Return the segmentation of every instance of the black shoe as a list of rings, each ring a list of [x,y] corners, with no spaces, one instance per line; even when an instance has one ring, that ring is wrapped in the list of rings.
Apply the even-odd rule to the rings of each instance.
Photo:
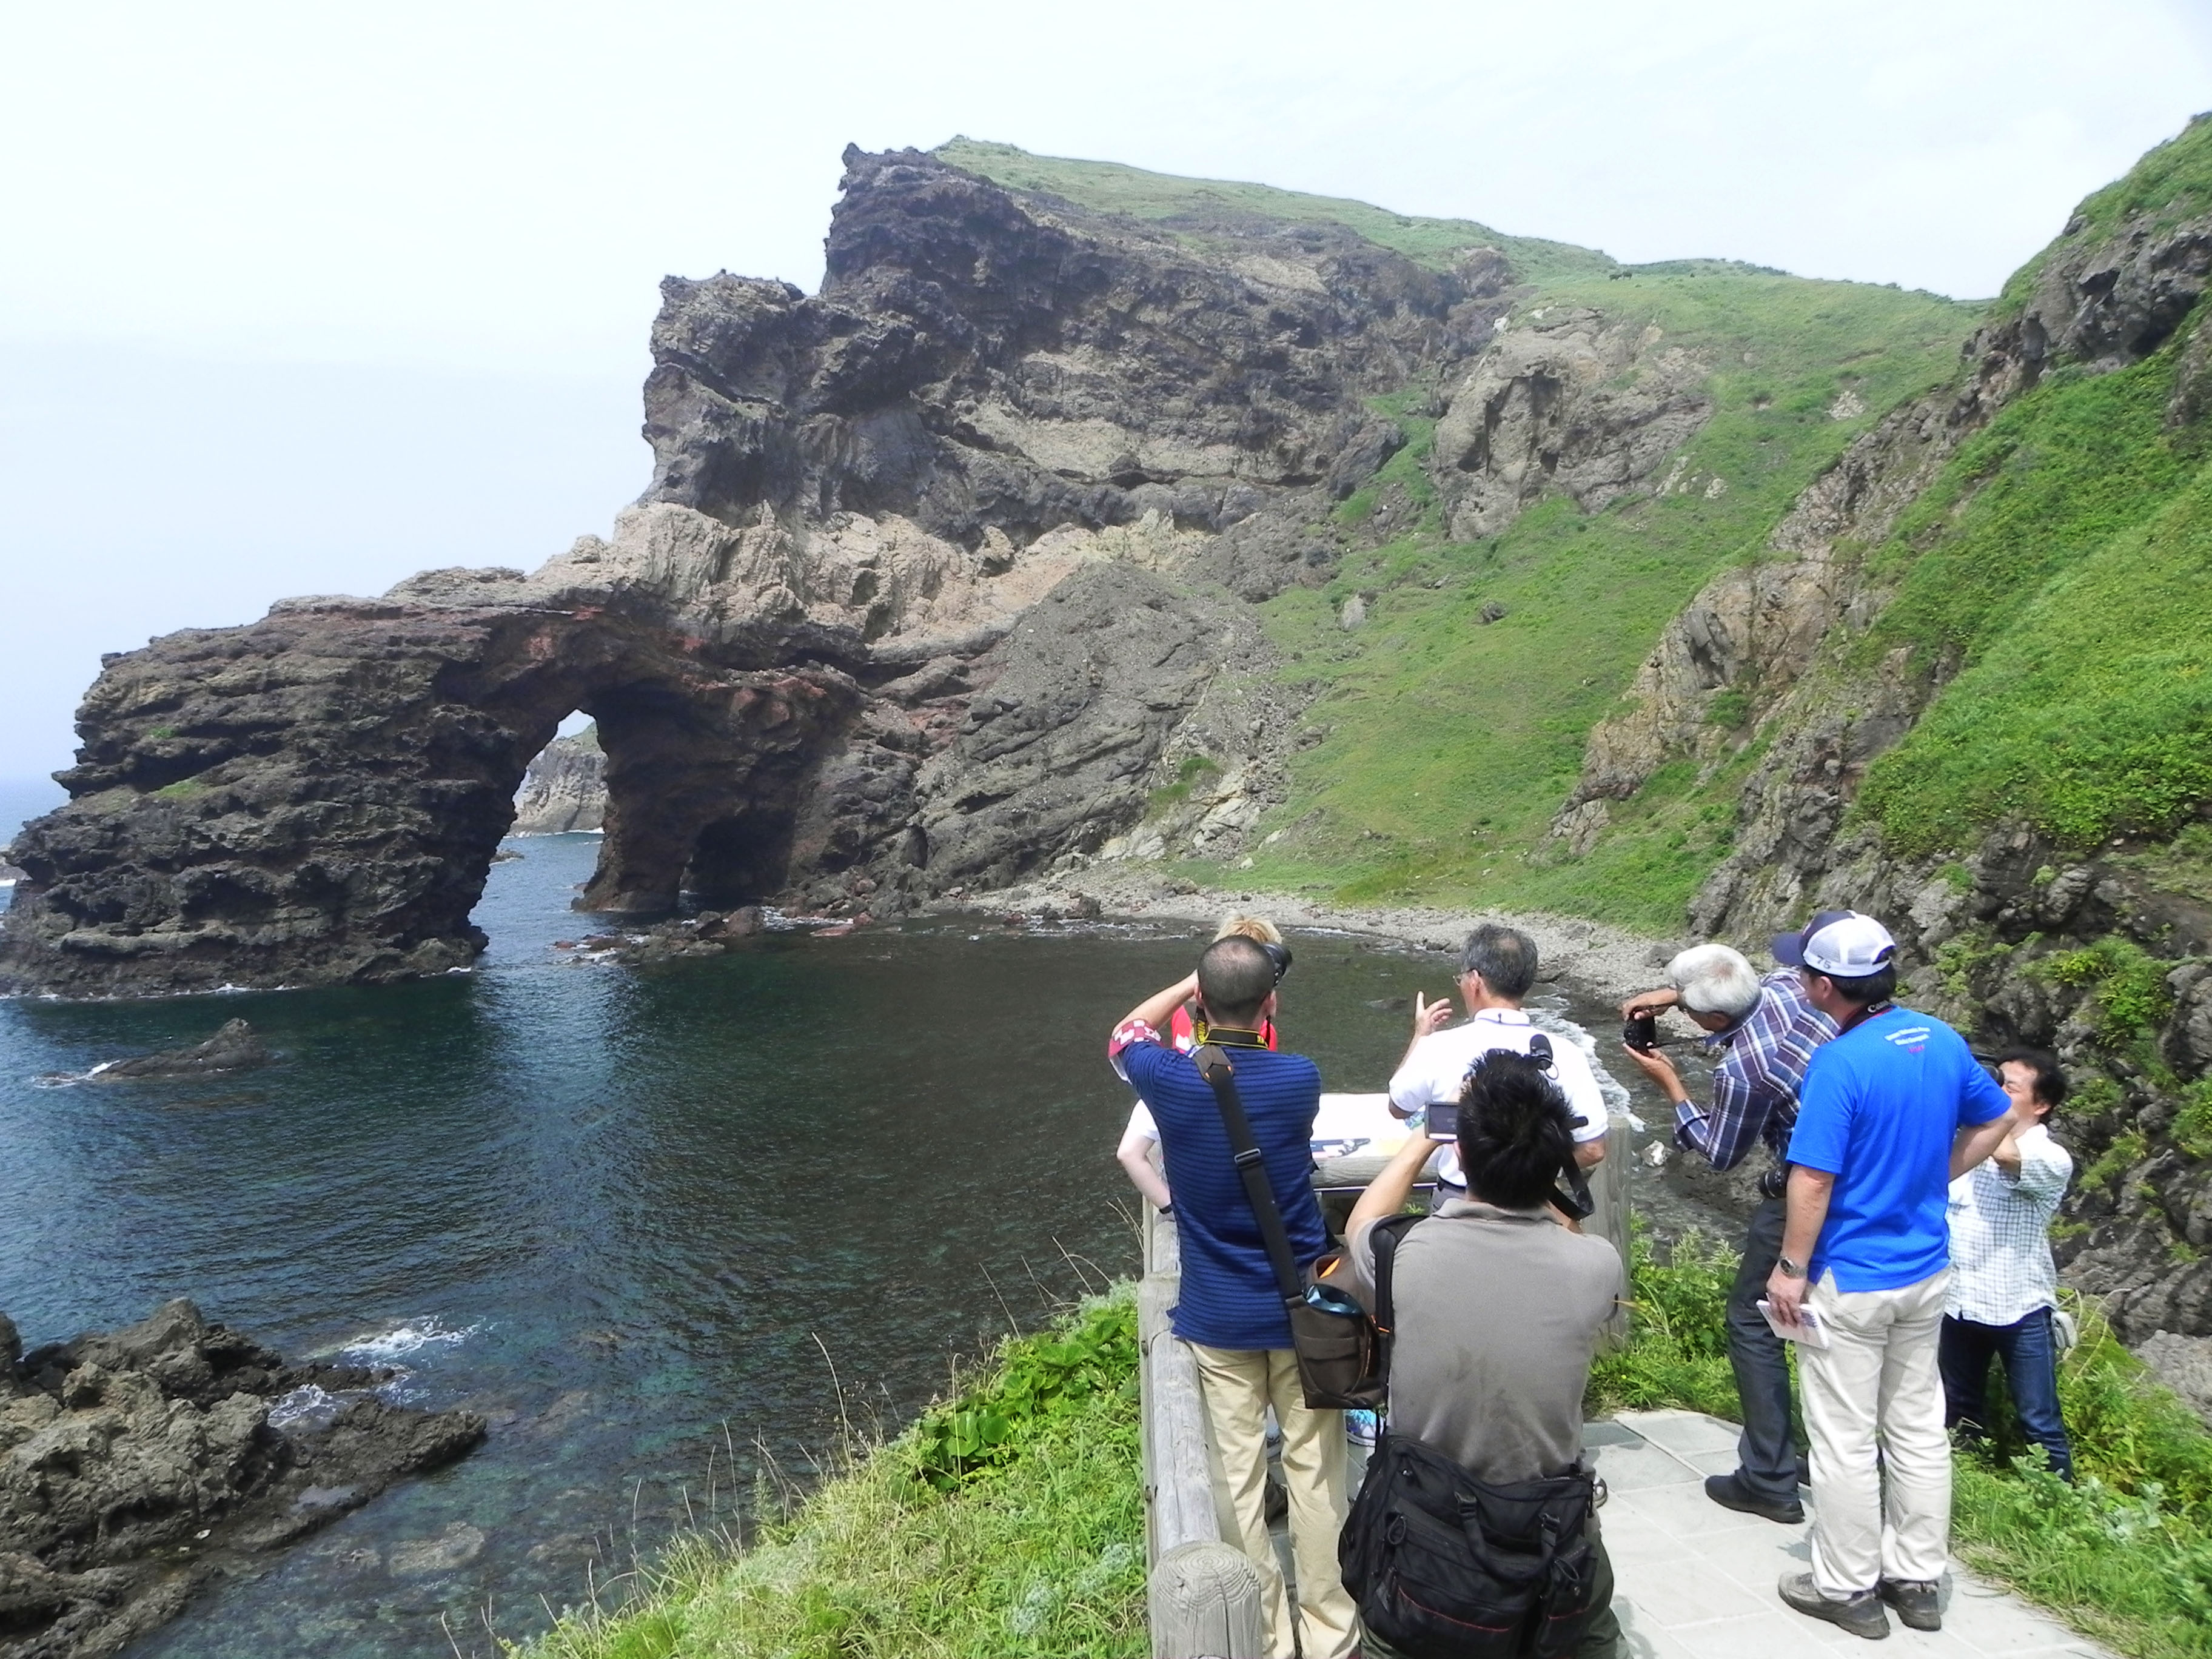
[[[1778,1586],[1782,1599],[1794,1609],[1812,1617],[1826,1620],[1854,1634],[1867,1639],[1884,1639],[1892,1632],[1875,1591],[1862,1591],[1844,1601],[1829,1600],[1820,1593],[1809,1572],[1784,1575]]]
[[[1290,1510],[1286,1486],[1279,1480],[1269,1479],[1264,1485],[1263,1518],[1270,1526],[1285,1519]]]
[[[1910,1629],[1926,1632],[1940,1631],[1942,1624],[1937,1584],[1932,1582],[1898,1580],[1885,1577],[1880,1580],[1875,1592],[1881,1600],[1896,1611],[1901,1622]]]
[[[1708,1476],[1703,1484],[1705,1493],[1712,1501],[1731,1510],[1756,1516],[1781,1524],[1794,1525],[1804,1522],[1802,1504],[1794,1498],[1782,1503],[1756,1496],[1744,1487],[1736,1474]]]

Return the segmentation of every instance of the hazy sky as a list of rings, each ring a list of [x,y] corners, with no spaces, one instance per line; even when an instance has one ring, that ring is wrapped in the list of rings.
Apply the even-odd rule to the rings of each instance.
[[[1970,296],[1987,294],[2061,226],[2070,205],[2212,101],[2212,0],[1628,0],[1370,4],[874,5],[381,3],[372,6],[76,3],[15,13],[0,70],[0,778],[67,763],[70,713],[100,654],[174,627],[245,622],[286,592],[374,590],[429,563],[534,563],[609,519],[648,476],[635,405],[659,276],[726,269],[815,285],[843,145],[930,147],[956,132],[1182,173],[1256,179],[1592,245],[1634,261],[1703,253]]]

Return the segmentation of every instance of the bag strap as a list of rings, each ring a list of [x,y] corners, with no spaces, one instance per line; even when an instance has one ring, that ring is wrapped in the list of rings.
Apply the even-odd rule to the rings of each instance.
[[[1209,1042],[1194,1051],[1193,1059],[1215,1096],[1237,1170],[1260,1231],[1285,1306],[1301,1305],[1305,1291],[1256,1140],[1235,1083],[1233,1068],[1222,1048]]]
[[[1402,1214],[1382,1218],[1371,1225],[1367,1235],[1374,1256],[1374,1280],[1376,1297],[1373,1317],[1376,1330],[1376,1375],[1387,1390],[1395,1337],[1394,1280],[1395,1255],[1407,1232],[1416,1224],[1429,1218],[1417,1214]]]

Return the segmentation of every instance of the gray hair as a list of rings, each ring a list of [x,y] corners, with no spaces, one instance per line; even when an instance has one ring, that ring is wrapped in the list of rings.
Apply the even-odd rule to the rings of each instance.
[[[1462,973],[1479,975],[1492,994],[1516,1002],[1526,996],[1536,979],[1539,955],[1534,941],[1519,929],[1487,922],[1473,930],[1462,951]]]
[[[1746,957],[1724,944],[1705,944],[1686,949],[1672,958],[1666,967],[1666,980],[1677,992],[1685,1008],[1695,1012],[1722,1015],[1734,1021],[1746,1017],[1757,1004],[1761,991],[1758,975]]]

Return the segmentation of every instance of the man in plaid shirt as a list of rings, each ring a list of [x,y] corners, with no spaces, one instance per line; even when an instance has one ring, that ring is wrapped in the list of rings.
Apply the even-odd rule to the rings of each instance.
[[[1940,1340],[1939,1360],[1946,1399],[1946,1422],[1964,1437],[1979,1439],[1988,1431],[1986,1381],[1992,1357],[2001,1358],[2025,1437],[2043,1449],[2051,1469],[2070,1481],[2074,1468],[2057,1395],[2052,1314],[2057,1304],[2056,1271],[2047,1232],[2072,1176],[2072,1160],[2041,1121],[2067,1097],[2068,1084],[2053,1055],[2039,1050],[2015,1048],[1998,1061],[1998,1079],[2019,1115],[2035,1120],[2007,1137],[1988,1160],[1952,1182],[1948,1200],[1952,1274]]]
[[[1761,1202],[1749,1220],[1726,1316],[1728,1344],[1744,1421],[1736,1471],[1705,1480],[1707,1496],[1726,1507],[1791,1525],[1802,1521],[1799,1465],[1791,1433],[1792,1389],[1784,1347],[1757,1307],[1778,1256],[1785,1218],[1780,1176],[1806,1068],[1815,1049],[1836,1034],[1835,1023],[1809,1003],[1797,969],[1787,965],[1761,981],[1743,956],[1724,945],[1707,944],[1680,953],[1667,966],[1668,988],[1638,995],[1622,1006],[1625,1019],[1674,1005],[1702,1029],[1717,1056],[1710,1112],[1692,1102],[1672,1064],[1662,1053],[1627,1048],[1625,1052],[1662,1088],[1676,1109],[1676,1144],[1703,1154],[1717,1171],[1734,1168],[1762,1140],[1774,1160],[1761,1182]],[[1829,912],[1787,942],[1793,945],[1847,912]]]

